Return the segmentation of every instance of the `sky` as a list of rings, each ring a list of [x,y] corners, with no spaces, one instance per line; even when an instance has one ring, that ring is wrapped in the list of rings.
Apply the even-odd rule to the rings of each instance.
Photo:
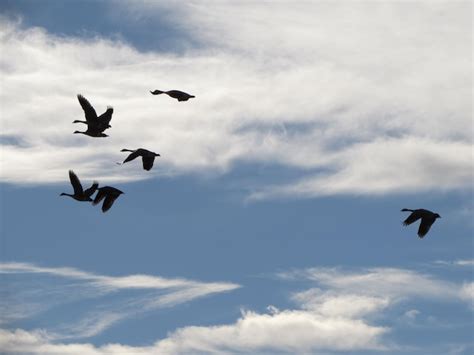
[[[474,350],[473,148],[472,91],[472,2],[341,1],[331,2],[186,1],[114,1],[4,0],[0,2],[0,199],[0,348],[4,354],[247,354],[472,354]],[[86,187],[94,180],[124,191],[109,211],[59,195],[72,190],[67,174],[72,168]],[[71,121],[85,117],[75,95],[83,94],[100,114],[113,105],[114,111],[107,139],[71,133],[86,126]],[[426,208],[441,215],[424,239],[417,238],[418,222],[404,228],[402,208]],[[161,153],[151,171],[144,171],[138,159],[123,165],[116,164],[127,156],[119,150],[142,148]],[[148,91],[179,89],[196,96],[185,103]]]

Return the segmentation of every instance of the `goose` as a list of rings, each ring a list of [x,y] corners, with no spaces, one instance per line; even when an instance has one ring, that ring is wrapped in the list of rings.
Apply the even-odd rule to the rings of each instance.
[[[102,210],[104,213],[109,210],[112,206],[115,200],[122,194],[124,194],[125,193],[113,187],[107,186],[105,186],[101,188],[98,188],[98,192],[93,202],[93,206],[98,204],[104,199],[105,199],[102,206]]]
[[[438,213],[435,213],[425,209],[416,209],[414,210],[410,209],[404,208],[400,211],[405,212],[412,212],[406,219],[403,223],[403,225],[407,226],[413,223],[419,219],[422,219],[419,226],[418,233],[419,238],[423,238],[426,235],[437,218],[442,218]]]
[[[141,148],[134,150],[126,149],[122,149],[121,152],[132,152],[123,162],[122,164],[131,161],[140,156],[142,157],[143,169],[149,171],[153,166],[154,161],[155,157],[159,156],[161,155],[142,148]]]
[[[74,194],[61,193],[60,196],[68,196],[78,201],[87,201],[92,202],[91,197],[98,188],[98,184],[95,180],[91,187],[85,190],[83,188],[77,175],[71,170],[69,170],[69,176],[71,184],[74,190]]]
[[[97,129],[93,128],[92,129],[89,125],[86,131],[74,131],[73,134],[83,134],[92,137],[108,137],[108,135]]]
[[[94,108],[85,97],[78,93],[77,97],[82,108],[84,110],[86,121],[78,120],[73,121],[73,123],[84,123],[88,125],[88,127],[101,132],[109,128],[111,128],[110,124],[109,124],[112,118],[113,110],[112,106],[108,106],[106,111],[98,117]]]
[[[154,95],[166,94],[171,97],[176,99],[179,101],[186,101],[190,99],[191,98],[195,98],[195,96],[189,94],[178,90],[163,91],[159,90],[150,91],[150,93]]]

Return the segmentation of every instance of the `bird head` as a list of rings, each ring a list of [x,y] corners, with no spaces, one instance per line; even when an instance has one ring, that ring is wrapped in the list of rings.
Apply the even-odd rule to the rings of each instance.
[[[100,137],[108,137],[108,135],[103,133],[101,133],[97,136]]]
[[[65,193],[61,193],[60,196],[64,196],[68,194]]]
[[[434,217],[435,215],[435,218],[441,218],[441,216],[439,214],[435,213]]]
[[[77,130],[72,133],[74,134],[83,133],[85,132],[77,131]]]
[[[156,153],[153,154],[156,156],[162,156],[160,154]]]

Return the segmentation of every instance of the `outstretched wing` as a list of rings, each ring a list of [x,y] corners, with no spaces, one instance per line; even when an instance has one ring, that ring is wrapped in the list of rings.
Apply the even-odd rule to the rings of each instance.
[[[88,124],[97,124],[97,115],[95,110],[86,98],[79,94],[77,96],[80,104],[85,113],[85,117]]]
[[[83,193],[83,189],[79,179],[75,173],[71,170],[69,170],[69,175],[70,181],[73,187],[74,191],[74,195],[82,195]]]
[[[153,167],[153,165],[155,157],[153,156],[143,156],[142,159],[143,164],[143,168],[148,171]]]
[[[132,153],[122,162],[125,163],[133,160],[139,156],[140,156],[139,151],[137,151]]]
[[[98,182],[94,181],[91,187],[85,190],[84,193],[87,197],[91,197],[94,194],[98,187]]]
[[[406,226],[409,225],[416,221],[422,217],[421,213],[419,211],[415,210],[415,212],[414,210],[402,224]]]
[[[99,189],[97,194],[93,202],[93,205],[96,205],[102,201],[107,195],[103,190]]]
[[[113,112],[113,108],[112,107],[108,107],[106,111],[98,117],[98,119],[102,124],[106,126],[110,123],[112,116]]]
[[[422,238],[427,234],[435,220],[434,218],[427,217],[423,217],[425,218],[422,218],[418,231],[418,235],[421,239]]]
[[[109,210],[112,206],[114,202],[117,198],[118,196],[107,195],[102,206],[102,211],[105,212]]]

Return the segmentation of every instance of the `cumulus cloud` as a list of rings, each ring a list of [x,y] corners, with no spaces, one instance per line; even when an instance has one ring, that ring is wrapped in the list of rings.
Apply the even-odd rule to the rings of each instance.
[[[23,28],[21,24],[2,19],[0,49],[10,55],[0,57],[3,146],[1,180],[12,183],[42,183],[67,181],[67,170],[73,167],[82,178],[112,181],[132,181],[155,176],[205,172],[226,173],[241,162],[275,164],[299,171],[304,177],[287,185],[264,188],[256,186],[252,198],[266,198],[278,195],[314,196],[343,193],[368,194],[420,190],[465,188],[470,186],[472,179],[471,81],[469,4],[392,2],[339,4],[305,3],[290,6],[284,3],[210,3],[205,2],[180,4],[142,1],[117,3],[137,15],[166,9],[174,24],[201,45],[175,55],[156,52],[139,52],[129,43],[97,37],[88,39],[56,36],[40,28]],[[109,139],[100,140],[71,134],[77,127],[70,123],[83,115],[75,97],[77,93],[83,93],[100,112],[108,105],[116,107]],[[145,175],[133,164],[117,167],[121,148],[134,148],[144,146],[160,153],[157,169]],[[147,90],[179,88],[198,96],[184,104],[165,97],[152,97]]]

